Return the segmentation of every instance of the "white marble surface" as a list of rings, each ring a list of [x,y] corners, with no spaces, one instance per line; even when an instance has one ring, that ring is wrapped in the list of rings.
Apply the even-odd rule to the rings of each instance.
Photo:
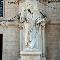
[[[32,51],[34,52],[27,52],[21,51],[20,54],[23,55],[27,55],[25,54],[30,55],[42,55],[42,52],[38,52],[40,51],[36,52]]]
[[[41,32],[41,26],[38,24],[42,24],[41,23],[44,19],[43,17],[42,19],[42,14],[40,12],[39,8],[38,4],[39,6],[39,1],[35,0],[31,1],[33,0],[26,0],[26,1],[22,3],[21,13],[20,11],[21,15],[20,16],[20,22],[23,22],[23,35],[24,39],[23,42],[24,40],[23,47],[24,47],[23,50],[26,51],[33,51],[33,49],[38,50],[36,49],[40,50],[38,49],[42,50],[40,47],[42,47],[42,42],[41,41],[42,39],[41,35],[42,37]],[[22,41],[21,39],[20,41]],[[21,35],[21,34],[20,33],[20,35]],[[20,38],[21,38],[21,37],[20,36]],[[41,42],[41,43],[40,44],[40,42]],[[39,46],[39,45],[40,45],[41,46]]]

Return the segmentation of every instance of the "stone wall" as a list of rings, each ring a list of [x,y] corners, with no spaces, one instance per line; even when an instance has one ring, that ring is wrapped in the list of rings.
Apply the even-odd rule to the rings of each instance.
[[[7,19],[11,19],[17,15],[18,13],[18,2],[17,1],[19,0],[5,0],[4,3],[4,18]],[[15,3],[10,3],[12,2],[17,2]]]
[[[52,3],[48,3],[45,7],[45,13],[50,20],[60,20],[60,2],[54,2]]]
[[[18,31],[17,27],[13,26],[6,28],[8,27],[4,27],[0,26],[0,34],[3,34],[3,47],[2,60],[17,60],[19,56],[19,29]],[[47,49],[46,47],[47,51],[47,56],[48,60],[60,60],[60,51],[59,53],[60,49],[60,24],[56,23],[58,24],[48,24],[46,30],[46,38],[47,42],[46,40]],[[42,11],[45,15],[46,13],[46,15],[49,19],[50,20],[60,20],[60,2],[58,3],[59,2],[55,3],[57,2],[53,3],[49,3],[45,5],[40,5],[40,9],[42,9]],[[4,0],[4,18],[8,20],[8,19],[12,19],[16,14],[18,14],[19,9],[17,8],[19,8],[18,3],[14,4],[14,3],[11,4],[7,2],[12,2],[13,1],[14,2],[18,0]]]
[[[47,54],[47,60],[60,60],[60,24],[49,24],[46,28],[46,38],[47,36],[46,40],[47,48],[46,46]]]
[[[0,34],[3,34],[3,49],[2,56],[2,60],[17,60],[19,56],[19,30],[17,29],[18,28],[13,26],[9,27],[4,27],[4,28],[0,26]]]
[[[40,5],[40,9],[44,15],[45,14],[50,20],[60,20],[60,2],[55,3],[57,2],[55,2],[51,3],[53,2],[49,3],[44,3],[46,4],[40,3],[39,7]],[[4,18],[7,19],[11,19],[17,15],[15,14],[18,14],[20,10],[21,7],[20,7],[22,2],[25,1],[26,0],[22,0],[22,1],[21,3],[21,0],[18,2],[17,1],[19,0],[4,0]],[[13,3],[9,3],[12,2],[17,2],[15,4]]]

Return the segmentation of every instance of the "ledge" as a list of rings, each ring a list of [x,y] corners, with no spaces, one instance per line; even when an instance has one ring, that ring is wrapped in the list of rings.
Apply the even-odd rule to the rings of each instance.
[[[20,55],[41,55],[43,53],[41,52],[28,52],[22,51],[21,50]]]

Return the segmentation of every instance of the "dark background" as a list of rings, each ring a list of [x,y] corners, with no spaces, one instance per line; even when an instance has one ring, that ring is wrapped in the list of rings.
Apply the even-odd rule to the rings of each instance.
[[[0,34],[0,60],[2,60],[2,53],[3,41],[3,34]]]
[[[3,0],[0,0],[0,17],[3,17]]]

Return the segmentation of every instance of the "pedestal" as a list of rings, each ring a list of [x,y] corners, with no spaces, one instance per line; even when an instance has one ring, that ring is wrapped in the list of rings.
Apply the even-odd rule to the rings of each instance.
[[[22,57],[18,59],[21,60],[42,60],[42,56],[41,58],[42,53],[40,52],[27,52],[21,51],[20,56]]]

